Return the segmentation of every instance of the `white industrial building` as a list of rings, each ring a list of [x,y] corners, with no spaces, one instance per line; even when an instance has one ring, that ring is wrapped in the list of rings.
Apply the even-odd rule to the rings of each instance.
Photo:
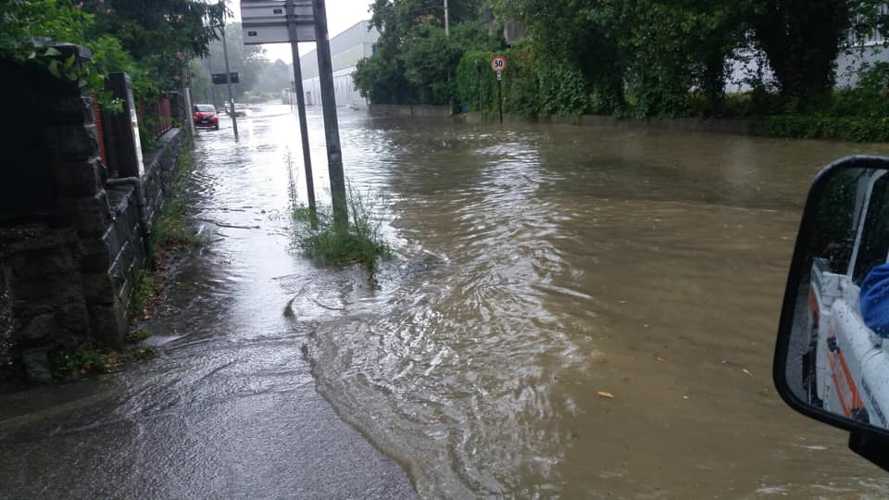
[[[336,101],[338,106],[348,106],[358,108],[366,108],[368,104],[355,87],[352,76],[359,60],[373,55],[374,45],[380,36],[378,31],[369,25],[369,21],[362,21],[330,39],[330,45]],[[318,77],[317,51],[313,51],[300,58],[303,80],[303,84],[307,106],[320,105],[320,81]]]

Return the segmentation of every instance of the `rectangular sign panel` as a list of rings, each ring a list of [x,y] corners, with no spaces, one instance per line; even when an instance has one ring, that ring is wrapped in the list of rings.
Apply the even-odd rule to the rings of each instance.
[[[297,38],[296,42],[306,42],[315,40],[312,0],[293,0],[294,6],[294,15],[288,19],[287,12],[287,2],[283,0],[241,0],[241,13],[244,44],[249,45],[272,43],[286,43],[291,42],[288,31],[288,21],[296,25]]]
[[[212,80],[213,84],[225,84],[229,82],[226,79],[226,73],[216,73],[212,75]],[[239,72],[231,72],[230,76],[231,80],[231,83],[235,84],[239,83]]]
[[[243,26],[243,39],[245,45],[251,45],[275,43],[290,43],[290,39],[288,29],[286,25],[271,26],[249,27]],[[313,25],[298,25],[296,28],[297,38],[296,42],[308,42],[315,41],[315,33]]]

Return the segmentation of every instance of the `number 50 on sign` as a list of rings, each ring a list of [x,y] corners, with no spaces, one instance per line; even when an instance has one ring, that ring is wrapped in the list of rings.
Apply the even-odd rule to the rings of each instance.
[[[500,80],[503,72],[507,66],[507,57],[502,55],[498,55],[493,57],[491,61],[491,66],[493,70],[497,75],[497,79]]]

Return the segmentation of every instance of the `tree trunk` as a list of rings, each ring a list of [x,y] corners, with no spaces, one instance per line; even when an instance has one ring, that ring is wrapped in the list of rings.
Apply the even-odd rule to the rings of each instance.
[[[849,25],[850,11],[848,0],[764,0],[756,6],[753,25],[757,43],[765,51],[782,94],[786,98],[798,100],[801,106],[830,92],[834,83],[835,63],[840,51],[840,43],[846,34]]]

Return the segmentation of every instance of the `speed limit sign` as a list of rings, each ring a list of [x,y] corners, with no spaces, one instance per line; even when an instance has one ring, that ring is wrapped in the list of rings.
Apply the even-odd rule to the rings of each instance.
[[[497,79],[500,80],[502,74],[505,70],[507,66],[507,57],[502,55],[498,55],[493,57],[491,62],[491,66],[493,70],[497,75]]]

